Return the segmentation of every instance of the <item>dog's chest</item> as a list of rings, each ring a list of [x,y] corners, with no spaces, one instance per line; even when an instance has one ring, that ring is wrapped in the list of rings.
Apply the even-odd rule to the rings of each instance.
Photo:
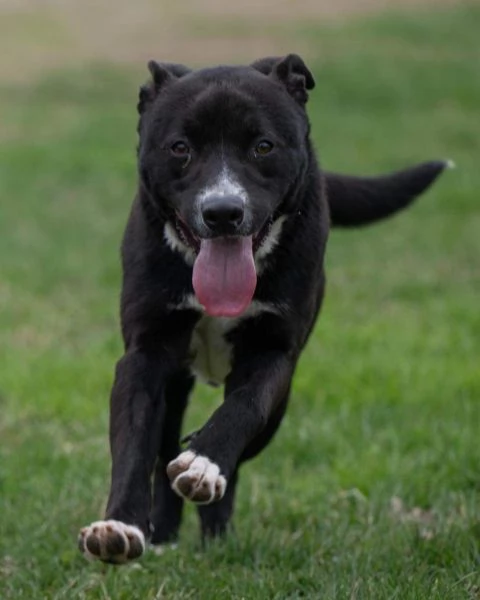
[[[278,309],[271,304],[254,301],[245,312],[239,318],[214,317],[202,314],[193,331],[190,344],[191,369],[194,374],[212,385],[222,385],[231,369],[233,348],[228,338],[230,333],[242,323],[249,319],[257,317],[263,313],[279,314]],[[195,298],[188,297],[181,307],[201,309]]]
[[[230,370],[231,366],[232,346],[227,339],[227,335],[238,323],[237,319],[214,317],[203,315],[197,324],[192,334],[190,349],[190,354],[192,358],[191,368],[194,374],[198,376],[205,381],[213,385],[221,385],[224,381]]]

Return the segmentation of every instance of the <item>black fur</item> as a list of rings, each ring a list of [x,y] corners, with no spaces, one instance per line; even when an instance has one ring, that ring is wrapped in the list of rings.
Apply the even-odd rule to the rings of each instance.
[[[296,363],[317,319],[325,288],[324,255],[330,224],[347,227],[361,225],[385,218],[408,205],[429,186],[446,166],[445,162],[428,162],[392,175],[364,178],[325,173],[320,169],[309,139],[310,128],[305,109],[307,91],[315,87],[312,75],[298,55],[281,58],[266,58],[248,67],[219,67],[192,72],[181,65],[149,63],[152,81],[141,88],[139,104],[139,186],[122,245],[123,273],[121,316],[125,353],[118,364],[111,399],[110,439],[113,464],[111,490],[105,517],[137,525],[148,536],[153,525],[152,541],[157,544],[175,539],[180,523],[183,500],[172,491],[166,467],[179,454],[182,419],[193,384],[190,346],[192,333],[203,314],[184,300],[193,296],[192,265],[181,250],[172,249],[165,239],[165,223],[169,223],[194,258],[200,241],[217,235],[203,223],[196,196],[221,169],[221,161],[227,161],[248,196],[244,220],[235,232],[236,236],[255,236],[260,248],[272,222],[285,217],[278,244],[262,262],[253,300],[271,308],[240,319],[226,335],[232,348],[231,367],[225,381],[224,402],[190,439],[189,449],[217,464],[229,485],[220,502],[199,508],[202,535],[213,536],[225,532],[232,513],[239,465],[262,450],[273,436],[285,412]],[[253,150],[262,138],[273,139],[273,150],[263,157]],[[183,146],[175,146],[178,140],[187,145],[188,156]]]
[[[331,221],[334,226],[349,227],[365,225],[385,218],[403,209],[413,202],[437,177],[445,169],[446,161],[430,161],[392,174],[379,177],[356,177],[326,173],[327,193],[330,211]]]

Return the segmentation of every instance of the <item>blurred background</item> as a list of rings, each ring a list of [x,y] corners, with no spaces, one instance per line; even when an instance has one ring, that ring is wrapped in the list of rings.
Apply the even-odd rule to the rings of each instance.
[[[287,53],[294,47],[297,52],[316,57],[319,49],[312,46],[297,27],[342,20],[348,16],[370,14],[391,9],[405,11],[434,9],[460,2],[453,0],[339,0],[332,2],[325,0],[245,0],[241,2],[223,2],[219,0],[185,0],[181,2],[170,2],[166,0],[138,0],[131,2],[124,0],[0,0],[0,36],[1,40],[0,77],[6,80],[23,80],[50,70],[101,62],[137,66],[151,58],[197,65],[248,61],[257,56]]]
[[[480,202],[480,2],[456,0],[263,0],[221,1],[0,0],[0,598],[39,598],[394,598],[478,598],[480,421]],[[146,61],[152,58],[195,66],[223,63],[249,63],[261,56],[300,53],[314,74],[317,85],[308,103],[314,141],[322,164],[330,170],[372,175],[428,159],[449,158],[456,163],[414,207],[388,222],[364,230],[332,233],[327,256],[328,290],[322,317],[297,370],[290,411],[274,443],[242,473],[235,540],[199,555],[194,509],[188,508],[179,553],[146,558],[137,569],[114,571],[84,564],[74,545],[78,528],[101,516],[108,488],[108,399],[115,361],[123,354],[118,323],[118,300],[121,278],[118,249],[136,184],[136,107],[138,88],[147,78]],[[198,389],[184,431],[197,429],[221,400],[220,392]]]

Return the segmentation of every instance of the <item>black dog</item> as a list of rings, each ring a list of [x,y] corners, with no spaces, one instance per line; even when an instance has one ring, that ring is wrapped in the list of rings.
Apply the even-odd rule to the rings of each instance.
[[[118,364],[111,399],[110,443],[113,463],[110,495],[105,518],[80,531],[79,547],[87,557],[120,564],[142,555],[146,539],[157,545],[176,539],[184,498],[197,503],[203,537],[224,534],[232,513],[239,466],[267,446],[284,416],[296,363],[314,325],[324,295],[324,253],[330,226],[356,226],[379,220],[403,208],[428,187],[448,164],[443,161],[428,162],[388,176],[367,179],[321,172],[309,139],[309,122],[305,110],[307,91],[315,87],[312,75],[298,55],[264,59],[246,67],[219,67],[192,72],[182,65],[149,63],[152,81],[141,89],[139,104],[139,187],[123,241],[123,284],[121,312],[125,354]],[[189,440],[188,450],[179,448],[182,417],[197,374],[213,384],[225,384],[225,401]]]

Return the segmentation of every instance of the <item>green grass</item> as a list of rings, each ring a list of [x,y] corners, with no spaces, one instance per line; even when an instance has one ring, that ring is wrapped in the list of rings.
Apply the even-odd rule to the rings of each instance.
[[[108,488],[107,401],[115,361],[121,353],[117,313],[120,280],[118,245],[135,187],[135,107],[137,87],[145,73],[102,67],[52,76],[29,87],[4,87],[1,93],[0,225],[0,597],[11,599],[63,598],[222,599],[475,599],[480,597],[480,229],[479,8],[460,7],[445,12],[368,20],[305,32],[319,56],[313,63],[317,84],[309,105],[316,145],[325,166],[335,169],[368,174],[429,158],[452,157],[457,163],[415,207],[393,221],[362,231],[333,233],[328,250],[329,287],[323,315],[298,369],[289,413],[276,439],[260,457],[243,469],[236,518],[236,535],[203,551],[199,547],[195,511],[188,507],[179,548],[160,557],[148,555],[137,565],[119,569],[86,563],[76,550],[77,529],[101,515]],[[185,430],[201,425],[220,398],[218,392],[197,389]]]

